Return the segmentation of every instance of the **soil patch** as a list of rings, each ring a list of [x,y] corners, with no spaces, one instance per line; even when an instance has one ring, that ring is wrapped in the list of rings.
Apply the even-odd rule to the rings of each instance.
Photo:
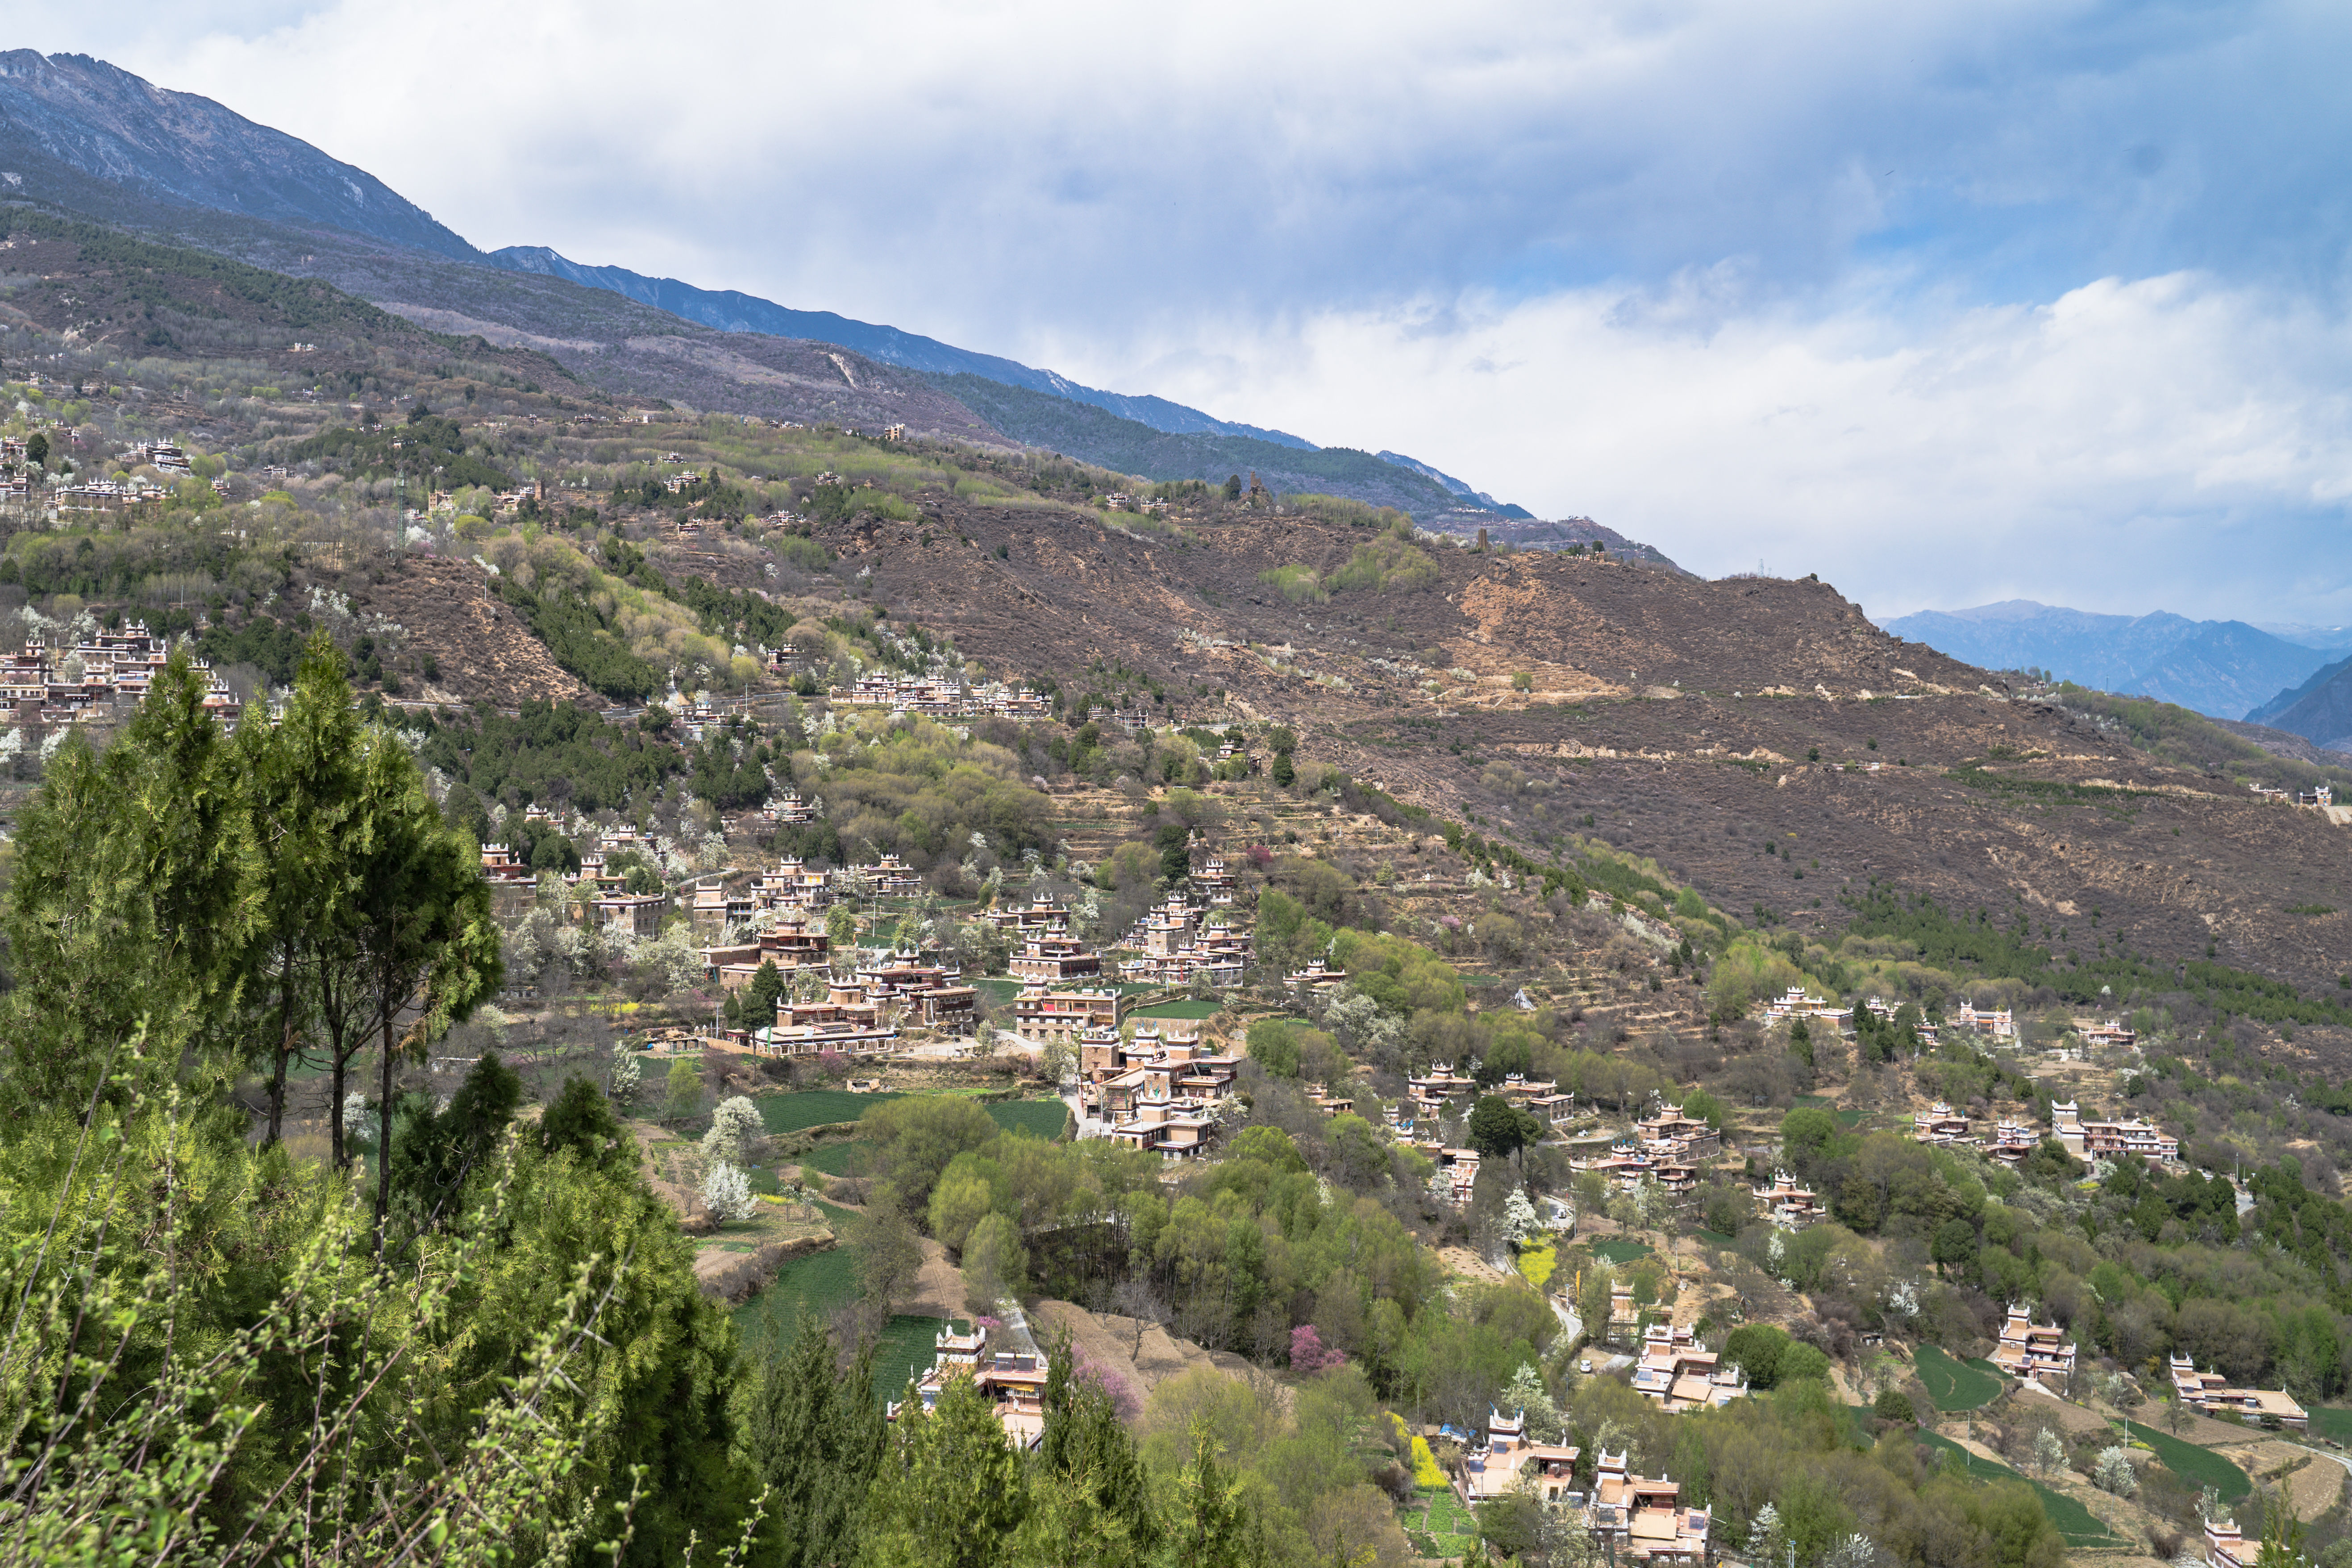
[[[1230,1352],[1210,1351],[1192,1342],[1175,1338],[1156,1323],[1143,1326],[1139,1342],[1135,1319],[1091,1312],[1073,1303],[1045,1298],[1026,1309],[1032,1327],[1042,1345],[1066,1328],[1075,1349],[1086,1363],[1123,1383],[1140,1402],[1161,1382],[1204,1365],[1241,1377],[1255,1370],[1245,1359]]]

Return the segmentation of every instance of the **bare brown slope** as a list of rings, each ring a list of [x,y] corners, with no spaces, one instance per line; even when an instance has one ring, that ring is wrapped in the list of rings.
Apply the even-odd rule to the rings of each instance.
[[[549,651],[513,609],[489,594],[484,573],[471,563],[411,556],[397,571],[385,571],[364,582],[357,573],[343,580],[354,609],[383,616],[402,626],[419,647],[434,653],[438,671],[423,694],[429,700],[488,701],[509,708],[528,700],[602,702],[581,681],[557,666]]]
[[[2260,801],[2200,772],[2167,767],[2056,703],[2016,696],[1997,678],[1882,632],[1826,584],[1754,579],[1709,583],[1652,569],[1536,554],[1501,556],[1436,548],[1437,588],[1294,605],[1258,581],[1275,565],[1336,566],[1367,534],[1286,517],[1199,528],[1194,542],[1129,535],[1070,510],[967,508],[948,502],[922,525],[863,524],[831,536],[897,611],[954,636],[964,653],[1010,675],[1051,675],[1078,688],[1118,684],[1085,673],[1097,658],[1156,677],[1180,697],[1202,685],[1230,696],[1190,699],[1200,715],[1281,719],[1303,730],[1307,750],[1450,817],[1471,816],[1532,847],[1585,832],[1645,855],[1743,915],[1759,902],[1802,928],[1838,924],[1840,890],[1880,876],[1963,910],[2031,907],[2067,933],[2055,945],[2093,953],[2103,936],[2175,963],[2205,954],[2313,985],[2352,967],[2345,915],[2287,914],[2289,909],[2352,908],[2352,842],[2315,813]]]

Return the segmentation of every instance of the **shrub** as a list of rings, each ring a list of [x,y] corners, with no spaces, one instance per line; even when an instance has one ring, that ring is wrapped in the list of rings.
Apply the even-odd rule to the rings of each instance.
[[[1874,1415],[1880,1419],[1916,1424],[1917,1419],[1914,1405],[1906,1394],[1898,1390],[1890,1389],[1883,1392],[1878,1395],[1874,1406]]]

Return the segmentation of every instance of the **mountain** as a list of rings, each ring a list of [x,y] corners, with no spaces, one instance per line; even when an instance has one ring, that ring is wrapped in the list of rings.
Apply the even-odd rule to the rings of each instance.
[[[1516,520],[1532,520],[1532,514],[1515,505],[1496,502],[1491,495],[1475,489],[1467,483],[1435,468],[1402,454],[1383,450],[1375,455],[1381,460],[1414,471],[1436,481],[1459,499],[1475,502],[1503,516]]]
[[[2326,749],[2352,751],[2352,657],[2328,664],[2310,675],[2301,685],[2282,692],[2247,715],[2248,721],[2302,736]]]
[[[1278,492],[1308,491],[1334,493],[1429,518],[1456,504],[1454,496],[1437,482],[1363,452],[1344,448],[1293,448],[1248,436],[1168,433],[1103,409],[969,374],[932,376],[932,384],[974,410],[998,430],[1017,440],[1156,480],[1200,479],[1221,484],[1230,476],[1256,473],[1266,487]]]
[[[1138,447],[1138,438],[1117,425],[1073,417],[1045,417],[1027,422],[1051,433],[1035,442],[1100,465],[1159,479],[1209,477],[1209,468],[1292,471],[1300,458],[1258,460],[1258,447],[1268,445],[1310,453],[1326,449],[1287,432],[1217,419],[1202,411],[1152,395],[1125,395],[1083,385],[1054,372],[963,349],[887,325],[865,322],[832,312],[796,310],[738,290],[709,290],[668,278],[652,278],[624,268],[579,264],[547,247],[517,246],[488,253],[490,264],[509,270],[558,278],[613,292],[723,331],[757,333],[839,344],[877,362],[942,376],[976,378],[1091,407],[1162,436],[1230,437],[1257,445],[1230,447],[1228,456],[1192,460],[1192,454],[1222,448],[1181,444],[1155,447],[1155,466],[1141,466],[1118,454]],[[1455,503],[1471,502],[1503,518],[1531,521],[1533,514],[1406,455],[1382,450],[1376,459],[1434,481]],[[1369,500],[1384,481],[1352,460],[1360,455],[1343,448],[1339,464],[1308,465],[1297,472],[1330,474],[1339,469],[1369,475],[1368,486],[1343,483],[1342,493]],[[1430,508],[1408,509],[1425,518]]]
[[[2040,668],[2059,678],[2111,691],[2158,698],[2217,718],[2243,719],[2270,694],[2301,680],[2326,660],[2326,654],[2242,622],[2195,621],[2163,611],[2141,616],[2104,615],[2015,600],[1956,611],[1927,611],[1885,621],[1885,630],[1975,664],[1996,669]]]
[[[2297,623],[2255,623],[2259,629],[2293,643],[2325,651],[2342,651],[2352,648],[2352,626],[2322,626]]]
[[[517,246],[485,254],[365,172],[199,96],[168,91],[95,58],[16,50],[0,58],[0,200],[35,185],[78,215],[121,222],[154,221],[157,215],[113,211],[102,194],[60,189],[62,171],[179,209],[201,209],[310,231],[320,226],[447,259],[568,282],[615,295],[722,332],[838,345],[877,363],[924,374],[973,376],[1094,408],[1166,435],[1236,438],[1310,454],[1321,448],[1295,434],[1227,420],[1158,396],[1119,394],[1083,385],[1055,373],[832,312],[797,310],[736,290],[713,290],[621,268],[578,263],[546,247]],[[1507,518],[1530,515],[1414,459],[1384,452],[1379,459],[1436,482],[1454,506],[1472,502]],[[1074,435],[1058,443],[1069,455],[1113,467],[1122,440],[1097,447]],[[288,268],[317,267],[315,245],[303,244],[301,263],[231,246],[241,258]],[[162,215],[175,238],[214,247],[220,233],[189,229],[184,210]],[[1339,486],[1339,491],[1369,501],[1393,486],[1376,475],[1367,486]],[[447,310],[446,300],[406,302],[423,310]],[[583,341],[588,334],[559,331],[534,335]],[[751,351],[740,356],[758,363],[773,356]]]
[[[363,170],[331,158],[305,142],[246,119],[210,99],[162,89],[108,63],[86,56],[17,49],[0,54],[0,162],[27,153],[101,180],[218,210],[281,222],[320,224],[448,257],[474,259],[480,254],[466,241]],[[5,184],[22,189],[22,173],[7,174]]]
[[[1001,357],[968,351],[893,327],[864,322],[831,312],[793,310],[737,290],[708,290],[671,279],[654,279],[625,268],[578,264],[544,247],[510,247],[488,254],[491,264],[509,270],[563,278],[588,287],[604,289],[723,331],[756,333],[837,343],[876,361],[925,373],[974,375],[1097,407],[1161,432],[1238,436],[1310,451],[1315,444],[1284,432],[1216,419],[1202,412],[1154,396],[1132,396],[1084,386],[1048,370],[1037,370]]]

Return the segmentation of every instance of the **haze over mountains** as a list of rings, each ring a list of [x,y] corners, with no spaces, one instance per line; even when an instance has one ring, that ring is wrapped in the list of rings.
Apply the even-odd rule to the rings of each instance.
[[[1922,612],[1885,621],[1887,631],[1993,669],[2042,668],[2061,679],[2120,693],[2149,696],[2224,720],[2247,719],[2330,662],[2330,648],[2352,646],[2352,634],[2333,634],[2342,640],[2315,647],[2241,621],[2195,621],[2162,611],[2141,616],[2105,615],[2016,600],[1960,610]],[[2352,731],[2349,726],[2313,739],[2323,743]],[[2330,636],[2317,628],[2296,628],[2312,637]]]
[[[517,297],[454,272],[503,271],[606,292],[733,337],[760,336],[841,346],[880,365],[918,374],[954,397],[953,381],[989,405],[978,412],[993,433],[1156,479],[1210,479],[1256,469],[1275,489],[1320,489],[1407,510],[1426,523],[1452,511],[1524,520],[1531,514],[1399,452],[1325,448],[1292,434],[1225,420],[1165,399],[1088,388],[1056,374],[887,326],[611,267],[582,265],[541,246],[483,252],[366,172],[199,96],[169,91],[91,57],[18,50],[0,57],[0,199],[34,200],[111,222],[132,222],[279,270],[320,276],[446,332],[505,328],[563,360],[613,346],[588,326],[566,319],[564,297],[542,291],[528,297],[529,323],[495,303]],[[621,334],[644,374],[621,376],[632,391],[698,402],[673,345],[649,345],[644,322]],[[743,381],[829,377],[805,356],[735,348],[720,354],[751,362]],[[381,242],[376,255],[336,242],[343,236]],[[247,221],[243,225],[197,221],[190,209]],[[148,205],[144,214],[125,207],[126,194]],[[1452,520],[1457,531],[1478,526],[1472,517]],[[948,416],[936,427],[972,426]],[[856,371],[838,373],[856,393]],[[903,384],[889,390],[920,402]]]

